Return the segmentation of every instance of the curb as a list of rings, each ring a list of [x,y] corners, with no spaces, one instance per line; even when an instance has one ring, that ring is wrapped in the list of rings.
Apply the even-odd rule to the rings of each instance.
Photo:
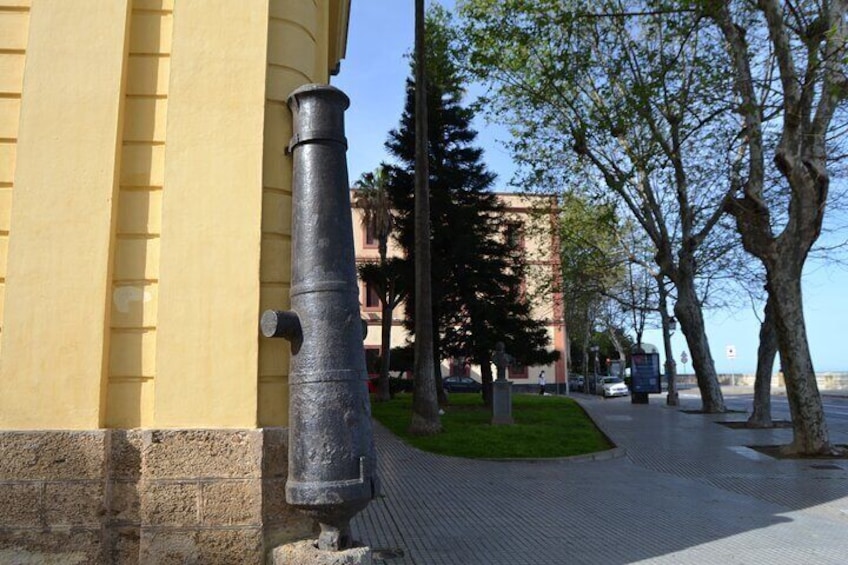
[[[508,462],[545,463],[561,462],[564,463],[579,462],[605,461],[620,458],[626,456],[626,449],[621,447],[616,447],[603,451],[571,456],[546,458],[458,458],[473,461]]]

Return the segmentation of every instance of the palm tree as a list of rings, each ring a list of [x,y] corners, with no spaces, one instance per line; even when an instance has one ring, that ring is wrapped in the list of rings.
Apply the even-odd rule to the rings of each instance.
[[[390,399],[389,377],[390,347],[392,312],[399,301],[390,280],[387,261],[387,242],[392,226],[391,204],[386,187],[387,175],[383,168],[379,167],[372,173],[366,173],[355,184],[357,191],[354,197],[354,206],[362,210],[362,224],[367,233],[373,234],[378,243],[379,261],[376,273],[372,267],[366,271],[360,270],[360,278],[378,289],[378,295],[382,308],[381,333],[381,363],[377,401],[386,401]],[[368,280],[363,275],[364,271],[368,273]]]
[[[414,381],[412,415],[409,432],[415,435],[431,435],[439,433],[441,429],[435,379],[435,374],[430,258],[430,221],[428,173],[428,146],[427,123],[425,33],[424,0],[415,0],[415,47],[414,51],[415,77],[415,240],[415,310]]]
[[[384,264],[387,258],[387,241],[392,228],[391,204],[387,189],[388,175],[383,167],[379,167],[373,172],[364,174],[354,185],[357,190],[354,196],[354,206],[363,210],[362,223],[363,227],[377,239],[380,259],[380,263]]]

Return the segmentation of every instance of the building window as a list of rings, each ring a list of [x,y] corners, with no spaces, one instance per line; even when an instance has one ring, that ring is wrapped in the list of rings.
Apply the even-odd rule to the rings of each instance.
[[[381,305],[379,295],[373,283],[367,282],[365,284],[365,309],[379,309]]]
[[[374,218],[365,225],[365,230],[364,247],[378,247],[378,240],[376,234],[376,228]]]
[[[511,222],[507,224],[505,232],[505,238],[507,243],[510,248],[518,250],[525,250],[525,238],[521,224],[517,222]]]
[[[522,365],[516,365],[510,364],[508,367],[508,379],[528,379],[528,371],[526,366]]]

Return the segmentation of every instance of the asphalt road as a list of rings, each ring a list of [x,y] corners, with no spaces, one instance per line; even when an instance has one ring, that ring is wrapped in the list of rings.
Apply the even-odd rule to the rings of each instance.
[[[822,398],[824,410],[828,421],[848,423],[848,397],[840,396],[830,396],[825,393]],[[729,409],[751,411],[753,403],[753,393],[739,394],[729,394],[725,393],[725,403]],[[787,399],[782,395],[773,395],[771,400],[772,414],[772,419],[790,419],[790,412]],[[680,392],[680,398],[700,398],[697,389]]]

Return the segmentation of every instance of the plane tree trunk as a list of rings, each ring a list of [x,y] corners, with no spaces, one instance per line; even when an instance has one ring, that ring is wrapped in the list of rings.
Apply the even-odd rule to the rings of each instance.
[[[759,333],[759,343],[757,357],[757,364],[754,388],[753,408],[752,413],[747,422],[748,427],[755,428],[769,428],[774,426],[771,414],[771,385],[774,362],[778,349],[777,337],[774,326],[774,316],[773,299],[769,298],[766,302],[763,321]]]
[[[774,297],[775,326],[783,367],[789,405],[793,423],[793,442],[783,450],[789,454],[827,454],[832,452],[828,430],[808,343],[803,311],[800,272],[794,273],[787,267],[772,269],[768,276],[769,295]]]
[[[674,280],[677,291],[677,300],[674,307],[674,312],[688,345],[691,356],[693,369],[695,373],[702,400],[702,411],[706,413],[720,413],[726,410],[722,392],[717,378],[704,323],[703,314],[692,277],[684,276],[678,270],[678,275]]]

